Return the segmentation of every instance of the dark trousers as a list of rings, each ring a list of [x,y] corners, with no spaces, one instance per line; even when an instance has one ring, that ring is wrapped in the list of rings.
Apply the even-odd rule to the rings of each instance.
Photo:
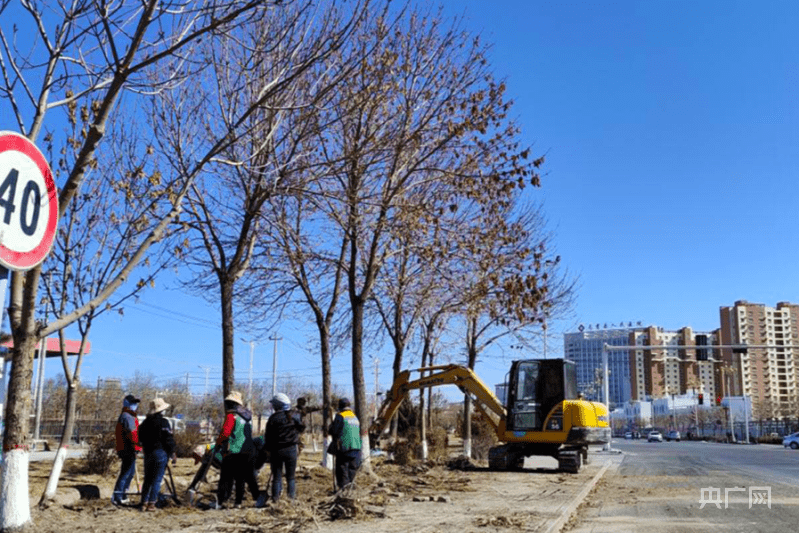
[[[231,495],[233,482],[235,482],[235,496],[234,503],[239,506],[243,499],[246,484],[254,500],[258,500],[260,493],[254,471],[254,459],[250,453],[239,453],[225,456],[222,462],[217,494],[219,505],[223,504]]]
[[[340,452],[336,454],[336,477],[337,487],[339,490],[352,482],[359,467],[361,462],[361,450],[351,450],[346,452]]]
[[[295,500],[296,494],[296,484],[295,477],[298,455],[297,445],[293,445],[271,451],[270,462],[272,477],[272,501],[278,502],[282,489],[282,474],[285,468],[285,473],[288,497]]]
[[[135,467],[136,455],[135,451],[121,451],[117,453],[121,461],[121,468],[114,489],[112,500],[116,502],[126,499],[126,493],[129,487],[135,473]]]
[[[157,449],[144,456],[144,480],[142,486],[142,503],[157,503],[161,485],[168,460],[166,452],[162,449]]]

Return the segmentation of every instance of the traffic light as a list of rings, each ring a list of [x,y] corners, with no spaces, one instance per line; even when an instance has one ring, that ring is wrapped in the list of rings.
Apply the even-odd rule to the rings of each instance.
[[[704,403],[704,395],[700,393],[698,396],[698,403],[699,405],[703,405]]]
[[[722,401],[722,397],[721,396],[717,396],[716,400],[716,404],[717,406],[721,405]]]

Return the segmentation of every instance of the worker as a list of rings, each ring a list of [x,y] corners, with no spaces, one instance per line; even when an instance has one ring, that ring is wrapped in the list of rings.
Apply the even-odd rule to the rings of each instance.
[[[322,410],[322,406],[311,406],[307,405],[307,399],[304,397],[299,397],[297,400],[296,410],[300,416],[300,420],[304,423],[305,421],[304,419],[305,415],[318,411]]]
[[[150,408],[146,417],[139,429],[139,436],[144,454],[144,480],[142,485],[141,506],[141,511],[155,511],[161,484],[170,456],[173,464],[176,464],[175,441],[169,421],[165,418],[163,413],[171,406],[161,398],[157,398],[150,402]]]
[[[251,412],[244,407],[241,393],[233,390],[224,400],[226,416],[216,443],[221,452],[223,458],[220,471],[217,494],[219,508],[224,508],[224,504],[231,495],[233,482],[236,486],[234,504],[234,508],[240,508],[242,503],[246,484],[257,507],[263,504],[254,469],[256,449],[252,437]]]
[[[265,446],[269,448],[272,479],[272,501],[277,504],[282,491],[282,475],[285,471],[287,494],[289,499],[294,500],[296,496],[296,487],[295,474],[298,456],[298,443],[305,426],[302,422],[299,413],[295,410],[291,410],[291,401],[285,393],[278,393],[270,401],[275,412],[268,419],[264,437]]]
[[[300,420],[305,426],[305,416],[311,413],[322,410],[322,406],[311,406],[307,405],[307,399],[304,397],[298,397],[296,405],[296,410],[299,415]],[[298,441],[298,456],[304,448],[304,443],[301,435]]]
[[[346,397],[338,400],[338,412],[328,429],[328,433],[332,440],[328,453],[333,453],[336,459],[335,473],[337,488],[341,490],[353,481],[361,462],[361,450],[362,446],[359,421],[355,414],[350,407],[350,402]]]
[[[136,454],[141,451],[138,434],[139,424],[136,412],[141,400],[132,394],[127,394],[123,400],[123,407],[115,427],[116,452],[121,461],[120,472],[117,479],[112,496],[112,503],[116,505],[126,505],[130,503],[126,494],[136,471]]]

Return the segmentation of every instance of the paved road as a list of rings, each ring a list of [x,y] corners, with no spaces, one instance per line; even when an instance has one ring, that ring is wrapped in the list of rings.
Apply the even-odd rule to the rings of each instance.
[[[30,455],[30,462],[41,461],[53,461],[57,451],[33,451]],[[74,447],[76,448],[69,448],[67,454],[67,458],[77,458],[84,457],[88,450],[85,448]]]
[[[579,533],[617,531],[642,532],[702,532],[706,531],[745,532],[791,532],[799,530],[799,451],[764,445],[751,446],[693,442],[649,443],[642,441],[613,441],[613,447],[622,451],[613,468],[579,511],[571,530]]]
[[[701,442],[648,443],[644,441],[613,441],[613,447],[622,450],[631,459],[624,462],[618,473],[625,475],[694,475],[705,476],[715,472],[722,471],[761,481],[767,484],[783,484],[793,487],[799,487],[799,451],[772,445],[735,445]]]

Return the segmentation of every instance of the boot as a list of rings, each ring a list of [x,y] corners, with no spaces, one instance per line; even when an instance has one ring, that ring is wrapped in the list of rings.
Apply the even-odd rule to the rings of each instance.
[[[152,512],[156,511],[156,507],[155,502],[151,502],[147,504],[147,506],[146,511],[151,512]]]
[[[268,495],[267,491],[262,491],[258,499],[257,500],[255,507],[258,508],[263,508],[266,504],[267,498],[268,500]]]

